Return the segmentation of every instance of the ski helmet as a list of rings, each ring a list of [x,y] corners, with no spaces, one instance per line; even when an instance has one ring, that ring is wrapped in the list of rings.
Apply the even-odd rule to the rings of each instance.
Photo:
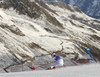
[[[53,53],[52,52],[51,57],[54,57],[55,53]]]

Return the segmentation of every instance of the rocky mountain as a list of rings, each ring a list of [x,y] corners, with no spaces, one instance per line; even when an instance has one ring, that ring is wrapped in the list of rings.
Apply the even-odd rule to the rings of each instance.
[[[57,1],[61,1],[67,3],[67,4],[71,4],[71,5],[79,7],[84,13],[91,17],[98,19],[100,19],[100,0],[57,0]],[[56,0],[45,0],[48,1],[54,1]]]
[[[86,14],[94,18],[100,19],[100,0],[92,0],[92,1],[91,0],[83,0],[82,2],[81,0],[76,0],[77,1],[73,0],[74,3],[71,3],[71,0],[69,0],[69,4],[72,4],[72,5],[77,6]],[[74,4],[75,3],[75,4]]]
[[[89,61],[89,57],[87,53],[79,47],[76,43],[87,46],[89,48],[90,48],[92,54],[95,59],[97,63],[100,59],[100,20],[92,18],[83,13],[78,7],[74,7],[70,5],[60,2],[47,2],[39,0],[7,0],[3,3],[0,3],[0,72],[7,72],[7,71],[11,72],[20,71],[22,66],[21,64],[25,65],[24,66],[24,70],[30,70],[28,67],[28,63],[29,65],[31,61],[32,62],[34,66],[40,65],[44,66],[40,68],[46,68],[50,65],[46,65],[47,62],[50,61],[51,57],[51,53],[54,52],[58,55],[62,56],[64,58],[66,67],[67,66],[72,65],[77,65],[83,63],[88,63]]]

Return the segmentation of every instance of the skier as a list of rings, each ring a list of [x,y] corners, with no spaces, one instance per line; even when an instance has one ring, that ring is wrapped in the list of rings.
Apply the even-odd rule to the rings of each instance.
[[[55,52],[54,54],[53,52],[51,55],[52,58],[51,61],[47,62],[49,63],[53,62],[55,59],[56,62],[49,68],[47,69],[53,69],[58,66],[64,66],[64,61],[62,57],[60,56],[56,56]]]

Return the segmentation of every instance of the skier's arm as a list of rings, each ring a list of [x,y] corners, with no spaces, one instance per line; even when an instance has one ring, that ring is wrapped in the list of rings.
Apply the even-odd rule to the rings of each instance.
[[[55,57],[54,57],[47,63],[50,63],[54,61],[55,59]]]
[[[54,62],[55,57],[51,59],[50,62],[50,64],[53,60]]]

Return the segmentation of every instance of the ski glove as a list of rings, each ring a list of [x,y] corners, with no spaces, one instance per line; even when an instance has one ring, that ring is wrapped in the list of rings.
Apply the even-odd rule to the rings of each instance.
[[[48,65],[50,62],[49,60]]]

